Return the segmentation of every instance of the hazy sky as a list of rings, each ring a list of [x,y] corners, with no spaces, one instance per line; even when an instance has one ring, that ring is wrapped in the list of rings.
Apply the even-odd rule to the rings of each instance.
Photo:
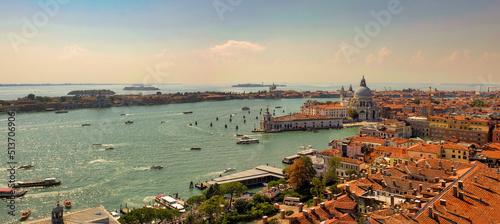
[[[368,82],[431,83],[477,83],[500,82],[500,24],[500,1],[472,1],[468,0],[438,1],[431,0],[417,1],[372,1],[325,0],[320,1],[276,0],[223,0],[159,1],[36,0],[32,1],[0,1],[0,61],[1,83],[245,83],[250,82],[303,83],[319,83],[358,82],[363,74]]]

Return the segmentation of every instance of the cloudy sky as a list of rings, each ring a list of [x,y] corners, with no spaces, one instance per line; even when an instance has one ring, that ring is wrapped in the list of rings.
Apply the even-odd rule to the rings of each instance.
[[[500,25],[500,1],[476,1],[456,0],[452,1],[368,0],[351,1],[247,0],[141,1],[122,0],[118,1],[76,0],[35,0],[31,1],[0,1],[0,61],[1,83],[245,83],[249,82],[314,83],[359,82],[361,75],[365,75],[368,81],[386,83],[480,83],[486,81],[500,82]]]

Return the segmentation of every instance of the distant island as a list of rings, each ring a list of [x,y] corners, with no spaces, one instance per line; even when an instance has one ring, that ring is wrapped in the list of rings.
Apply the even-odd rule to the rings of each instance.
[[[269,87],[272,85],[257,84],[245,83],[247,84],[242,84],[232,85],[232,87]],[[286,85],[274,85],[277,87],[286,87]]]
[[[68,93],[67,95],[99,95],[97,94],[106,95],[115,95],[115,92],[108,89],[103,89],[99,90],[75,90]]]
[[[130,87],[126,87],[122,90],[135,90],[148,91],[152,91],[159,90],[161,89],[151,86],[128,86]]]

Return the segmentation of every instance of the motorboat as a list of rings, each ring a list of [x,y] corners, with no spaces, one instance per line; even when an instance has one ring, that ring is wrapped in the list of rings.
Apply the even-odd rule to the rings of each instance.
[[[71,208],[72,206],[71,202],[69,201],[71,200],[65,200],[64,202],[64,206],[67,208]]]
[[[242,110],[250,110],[250,108],[245,106],[245,107],[242,108]]]
[[[68,111],[66,110],[59,110],[54,112],[57,114],[60,113],[68,113]]]
[[[277,106],[274,108],[283,108],[281,106]]]
[[[191,150],[201,150],[201,147],[192,147]]]
[[[183,112],[183,114],[192,114],[194,112],[192,111],[187,111]]]
[[[47,186],[59,185],[63,181],[58,180],[55,178],[47,178],[43,180],[32,181],[24,182],[15,182],[13,186],[14,188],[27,187]]]
[[[85,123],[86,124],[82,124],[82,126],[91,126],[91,124]]]
[[[18,168],[21,169],[29,169],[34,167],[34,165],[30,164],[28,165],[22,165]]]
[[[24,211],[23,211],[20,217],[21,217],[21,221],[26,220],[29,216],[31,214],[31,210],[26,210]]]
[[[164,206],[170,209],[174,209],[179,211],[179,212],[183,213],[186,211],[183,205],[180,204],[182,203],[178,200],[172,197],[163,195],[158,195],[157,197],[156,195],[155,201]]]
[[[112,147],[108,147],[104,149],[106,150],[113,150],[115,148],[111,146]]]
[[[96,143],[92,144],[93,147],[102,146],[102,144],[100,143]]]
[[[126,121],[125,124],[132,124],[134,122],[132,121]]]
[[[241,134],[235,134],[236,137],[243,137],[245,135]]]
[[[235,168],[228,168],[224,170],[223,173],[227,173],[230,172],[235,171]]]
[[[237,144],[251,144],[258,143],[261,142],[257,139],[251,138],[247,136],[243,136],[238,142],[237,140]]]
[[[20,197],[24,196],[27,192],[28,191],[21,191],[17,190],[14,188],[0,188],[0,198],[5,198]]]
[[[151,169],[161,169],[164,167],[160,165],[154,165],[149,168]]]
[[[120,213],[119,213],[116,211],[111,211],[109,212],[112,217],[116,219],[119,219],[120,217]]]

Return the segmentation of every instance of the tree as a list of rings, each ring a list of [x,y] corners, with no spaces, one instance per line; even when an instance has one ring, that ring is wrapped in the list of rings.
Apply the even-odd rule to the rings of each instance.
[[[489,105],[487,104],[483,101],[478,99],[474,100],[472,100],[474,101],[470,103],[470,106],[473,107],[486,107]]]
[[[306,175],[308,179],[311,179],[316,176],[316,171],[313,166],[313,163],[311,158],[307,156],[302,156],[304,157],[300,157],[300,159],[303,163],[306,171]]]
[[[231,207],[232,199],[233,199],[233,195],[239,196],[247,191],[247,187],[241,183],[239,182],[229,182],[231,183],[226,183],[221,185],[222,192],[230,195],[229,207]]]
[[[194,206],[195,207],[196,207],[201,203],[205,201],[206,201],[206,196],[202,194],[203,195],[196,195],[189,198],[186,202],[189,204]]]
[[[352,119],[357,119],[359,115],[357,111],[354,109],[349,107],[348,110],[348,117]]]
[[[31,100],[35,100],[35,94],[29,93],[31,94],[28,94],[27,98]]]
[[[206,199],[209,199],[213,197],[213,196],[217,196],[222,195],[222,194],[219,183],[218,185],[217,183],[214,184],[209,186],[203,193],[206,197]]]
[[[326,101],[325,104],[327,104],[327,105],[332,103],[332,101]]]
[[[253,194],[252,201],[256,203],[260,203],[271,202],[271,199],[267,196],[259,194],[255,194],[254,196]]]
[[[414,99],[410,101],[410,103],[417,104],[417,105],[420,104],[420,100],[418,99]]]
[[[330,183],[331,182],[338,182],[337,169],[341,164],[341,158],[339,157],[333,157],[329,159],[327,163],[327,171],[325,176],[326,178],[326,182]]]
[[[358,172],[357,171],[353,169],[350,169],[346,171],[346,174],[350,177],[353,175],[358,175]]]
[[[245,200],[236,200],[234,203],[234,207],[236,210],[238,214],[242,214],[246,213],[247,210],[250,210],[248,209],[252,207],[251,206],[249,202]]]
[[[65,96],[61,96],[60,98],[60,102],[66,102],[67,98]]]
[[[315,176],[312,180],[312,184],[313,186],[310,190],[312,195],[321,199],[324,198],[324,194],[323,193],[326,189],[326,179],[320,180],[316,177]]]
[[[179,211],[178,210],[166,209],[157,209],[156,208],[155,213],[156,218],[160,219],[162,223],[163,222],[166,223],[166,221],[172,221],[175,217],[179,217],[181,215]]]
[[[301,160],[296,160],[291,166],[287,167],[286,172],[286,173],[289,178],[287,182],[292,186],[292,188],[296,190],[300,188],[308,179],[306,174],[306,170],[304,164]]]
[[[200,214],[205,215],[209,217],[210,223],[217,223],[216,221],[217,215],[223,212],[224,210],[224,206],[226,202],[222,196],[218,195],[219,196],[214,196],[209,199],[202,204],[200,205],[199,210]]]
[[[135,209],[123,216],[132,216],[130,217],[124,217],[124,220],[127,220],[127,222],[132,223],[138,222],[142,224],[143,223],[150,223],[155,220],[156,215],[155,214],[155,210],[152,208],[138,208],[140,209]],[[123,215],[122,217],[119,219],[122,219]]]

